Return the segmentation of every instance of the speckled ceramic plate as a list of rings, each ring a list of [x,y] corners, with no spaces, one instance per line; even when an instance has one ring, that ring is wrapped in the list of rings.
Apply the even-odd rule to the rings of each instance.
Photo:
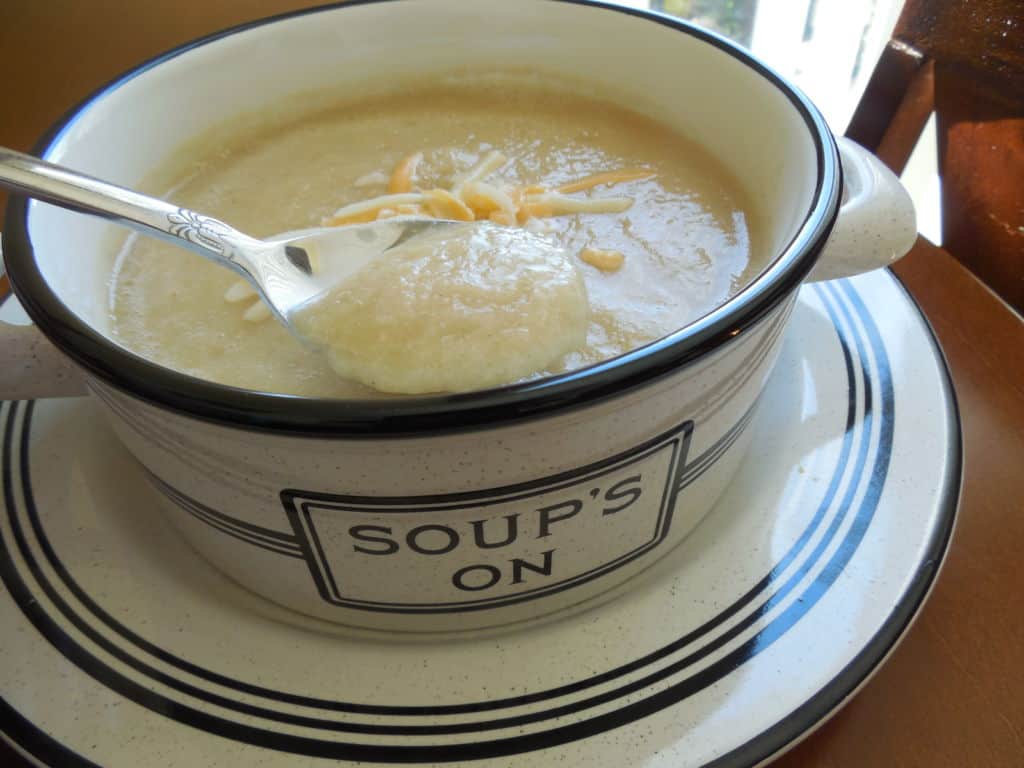
[[[904,634],[933,582],[952,529],[960,476],[959,426],[946,370],[920,314],[890,274],[885,273],[804,288],[776,373],[754,422],[755,443],[739,475],[716,508],[679,548],[609,602],[535,625],[424,641],[357,633],[289,613],[242,590],[205,564],[158,514],[153,491],[86,399],[2,405],[3,513],[0,524],[1,721],[8,741],[30,762],[63,766],[310,766],[329,760],[374,763],[470,762],[486,766],[746,766],[770,759],[811,731],[855,692]]]

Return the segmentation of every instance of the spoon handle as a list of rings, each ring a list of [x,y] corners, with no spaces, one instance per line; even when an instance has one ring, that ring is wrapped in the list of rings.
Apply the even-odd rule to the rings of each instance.
[[[239,232],[223,222],[188,209],[180,207],[4,147],[0,147],[0,185],[35,198],[73,210],[103,217],[190,248],[205,257],[245,274],[251,270],[245,255],[248,249],[259,246],[259,242]]]

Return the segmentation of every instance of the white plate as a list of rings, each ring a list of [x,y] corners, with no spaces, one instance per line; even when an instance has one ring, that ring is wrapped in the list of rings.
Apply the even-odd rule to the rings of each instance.
[[[893,276],[885,273],[804,288],[775,374],[753,423],[754,445],[740,473],[717,507],[684,543],[610,602],[538,625],[424,641],[357,633],[290,613],[248,593],[213,570],[184,544],[157,510],[154,492],[87,400],[5,404],[0,412],[4,505],[0,531],[1,722],[9,743],[33,761],[64,766],[306,766],[334,760],[427,763],[470,761],[483,766],[732,766],[756,764],[785,750],[829,716],[862,684],[905,632],[932,584],[951,534],[960,480],[959,422],[945,367],[924,321]],[[691,475],[714,456],[694,457]]]

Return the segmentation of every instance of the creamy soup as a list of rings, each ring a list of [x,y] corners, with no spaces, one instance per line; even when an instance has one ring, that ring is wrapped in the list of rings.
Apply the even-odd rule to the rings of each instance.
[[[222,219],[255,237],[322,225],[342,226],[399,215],[488,221],[490,251],[448,247],[441,241],[357,274],[307,328],[334,346],[330,355],[301,343],[276,321],[234,274],[184,250],[144,237],[132,239],[119,259],[112,296],[115,334],[128,348],[163,365],[209,380],[250,389],[311,396],[364,397],[382,392],[460,391],[570,370],[627,352],[681,328],[727,300],[762,268],[749,208],[739,185],[712,157],[668,127],[607,100],[523,82],[501,88],[463,83],[404,91],[333,106],[191,147],[173,182],[161,190],[168,199]],[[473,319],[487,309],[483,325]]]

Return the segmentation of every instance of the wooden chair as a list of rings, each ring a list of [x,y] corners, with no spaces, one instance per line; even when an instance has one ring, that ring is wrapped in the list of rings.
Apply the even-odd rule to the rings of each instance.
[[[897,173],[902,171],[931,113],[937,117],[939,174],[942,182],[942,247],[965,265],[1018,312],[1024,311],[1024,3],[1019,0],[907,0],[891,39],[883,53],[848,128],[847,135],[873,151]]]

